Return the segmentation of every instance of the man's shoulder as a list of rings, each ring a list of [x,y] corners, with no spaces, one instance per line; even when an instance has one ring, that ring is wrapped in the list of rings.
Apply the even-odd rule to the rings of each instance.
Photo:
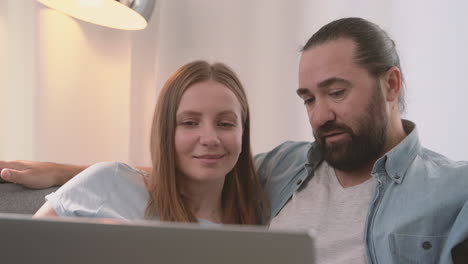
[[[441,154],[422,147],[418,154],[414,160],[408,172],[410,179],[405,181],[416,190],[423,190],[424,194],[434,197],[446,197],[441,200],[451,200],[461,202],[468,200],[468,192],[466,191],[468,187],[468,161],[455,161]],[[451,195],[445,195],[449,193]]]
[[[298,181],[302,182],[307,176],[306,164],[308,163],[308,153],[312,146],[310,142],[301,142],[287,141],[272,149],[271,151],[256,155],[254,160],[258,176],[263,187],[267,198],[270,203],[272,216],[276,215],[286,202],[298,186]]]
[[[262,153],[255,156],[254,161],[257,172],[261,179],[274,177],[275,178],[286,178],[295,177],[298,173],[304,169],[304,167],[308,162],[308,152],[311,147],[311,142],[300,142],[288,141],[279,145],[268,152]]]
[[[303,166],[307,161],[307,154],[311,146],[311,142],[301,141],[286,141],[267,152],[255,155],[254,159],[257,169],[266,166],[288,166],[286,167],[295,166]]]
[[[468,161],[455,161],[441,154],[426,148],[422,148],[418,156],[420,164],[424,167],[429,174],[459,175],[465,175],[464,179],[468,181]]]

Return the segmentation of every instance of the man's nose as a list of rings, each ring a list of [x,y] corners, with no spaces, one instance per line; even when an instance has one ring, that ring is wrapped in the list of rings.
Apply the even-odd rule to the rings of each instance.
[[[330,121],[334,121],[336,119],[336,115],[333,108],[329,105],[329,103],[325,101],[323,102],[316,101],[316,103],[313,108],[308,111],[309,117],[309,121],[312,127],[316,129],[317,128],[321,126]]]

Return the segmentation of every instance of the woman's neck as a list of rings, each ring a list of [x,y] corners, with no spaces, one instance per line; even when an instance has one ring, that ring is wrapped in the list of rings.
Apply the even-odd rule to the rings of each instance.
[[[221,182],[184,182],[181,193],[185,199],[187,199],[191,211],[196,218],[203,219],[207,220],[214,223],[222,223],[222,208],[221,204],[222,192],[224,182],[225,181]]]

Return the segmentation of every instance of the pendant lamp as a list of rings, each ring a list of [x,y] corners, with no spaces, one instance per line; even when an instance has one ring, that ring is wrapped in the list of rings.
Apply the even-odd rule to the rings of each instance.
[[[50,8],[55,9],[75,18],[88,22],[112,28],[127,30],[137,30],[144,29],[147,25],[153,11],[155,3],[155,0],[37,0],[41,3]]]

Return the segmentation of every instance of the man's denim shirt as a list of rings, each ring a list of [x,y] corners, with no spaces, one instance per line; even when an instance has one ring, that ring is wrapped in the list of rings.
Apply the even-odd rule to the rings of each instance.
[[[378,182],[369,208],[363,237],[368,257],[369,263],[452,263],[451,249],[468,237],[468,162],[454,162],[443,156],[421,146],[414,123],[403,120],[405,130],[409,133],[407,137],[375,163],[371,174]],[[267,197],[270,203],[272,217],[276,216],[297,189],[313,177],[314,171],[322,161],[322,157],[313,143],[307,142],[286,142],[267,153],[260,154],[255,157],[255,163]]]

